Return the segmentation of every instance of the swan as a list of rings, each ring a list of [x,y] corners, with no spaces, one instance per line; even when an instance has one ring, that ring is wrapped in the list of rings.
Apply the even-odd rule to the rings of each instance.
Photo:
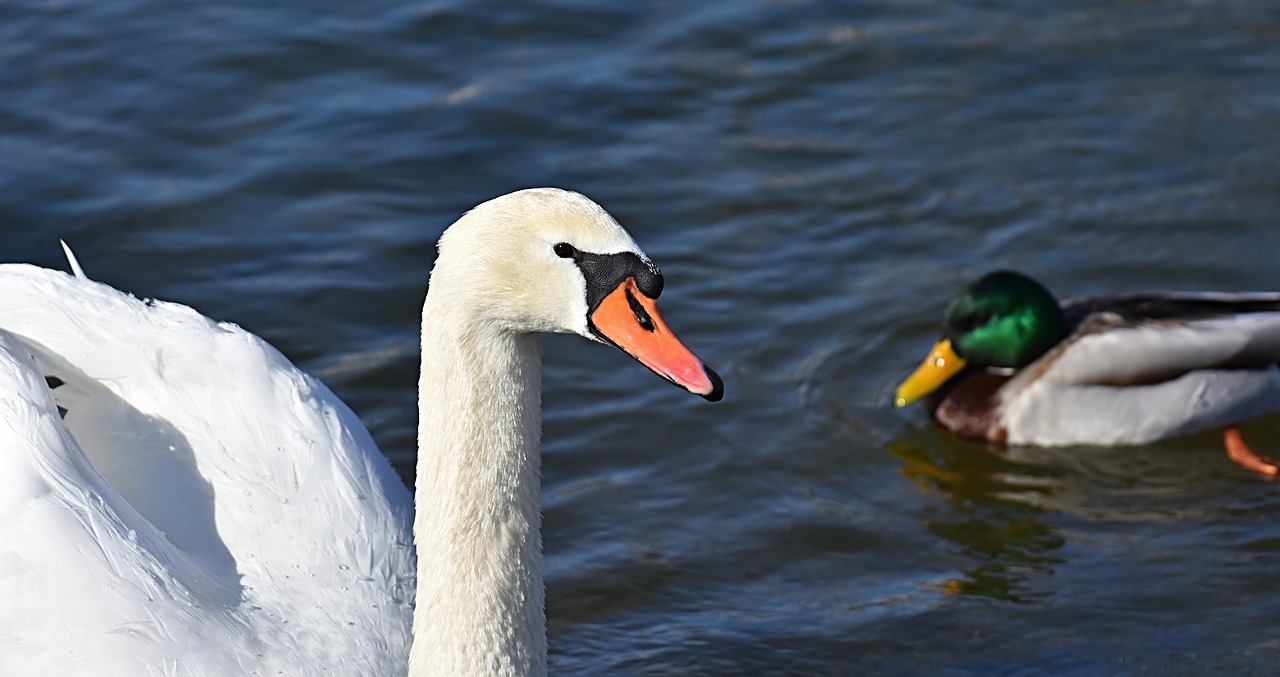
[[[621,226],[601,207],[578,193],[547,188],[519,191],[480,204],[443,234],[423,309],[417,494],[411,497],[356,416],[323,383],[299,370],[265,341],[232,324],[214,322],[184,305],[138,299],[88,279],[68,250],[73,275],[21,264],[0,265],[0,675],[542,675],[547,670],[540,526],[540,332],[569,332],[619,348],[662,377],[713,402],[723,396],[723,382],[675,337],[656,309],[664,278]]]

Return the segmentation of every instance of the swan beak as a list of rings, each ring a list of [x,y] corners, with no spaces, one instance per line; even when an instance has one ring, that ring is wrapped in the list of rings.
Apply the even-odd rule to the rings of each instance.
[[[629,277],[614,290],[604,297],[589,317],[591,328],[599,338],[618,347],[655,373],[677,385],[712,402],[719,401],[723,396],[723,381],[675,336],[658,311],[656,302],[639,291],[634,278]]]
[[[949,339],[943,339],[937,343],[922,364],[904,381],[899,385],[895,398],[895,406],[903,407],[935,391],[962,369],[967,362],[954,352]]]

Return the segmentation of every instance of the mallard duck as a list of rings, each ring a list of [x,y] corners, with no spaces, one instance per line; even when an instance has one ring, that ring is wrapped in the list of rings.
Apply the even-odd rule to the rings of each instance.
[[[899,387],[894,401],[899,408],[931,394],[932,415],[940,424],[960,435],[1000,444],[1051,446],[1082,445],[1134,445],[1220,427],[1229,457],[1244,467],[1272,478],[1280,472],[1278,464],[1254,450],[1239,436],[1238,423],[1280,410],[1280,293],[1235,293],[1155,292],[1081,298],[1060,303],[1044,285],[1021,273],[997,270],[973,282],[948,306],[941,338],[925,360]]]

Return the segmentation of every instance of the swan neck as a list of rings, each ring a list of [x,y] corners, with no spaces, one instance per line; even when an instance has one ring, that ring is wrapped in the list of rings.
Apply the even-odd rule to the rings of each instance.
[[[419,446],[414,530],[418,553],[418,591],[409,677],[488,675],[544,675],[546,671],[546,637],[540,525],[541,356],[538,335],[516,333],[475,320],[429,294],[423,314],[422,370],[419,387]]]

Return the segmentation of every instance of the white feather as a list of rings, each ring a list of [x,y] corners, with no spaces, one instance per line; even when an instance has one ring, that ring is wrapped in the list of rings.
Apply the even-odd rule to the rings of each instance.
[[[270,346],[233,325],[215,323],[184,306],[160,302],[147,304],[98,283],[30,266],[0,265],[0,324],[7,332],[0,346],[0,395],[6,399],[0,524],[0,675],[318,674],[307,666],[342,666],[341,674],[404,674],[409,645],[409,615],[414,596],[409,495],[354,414],[322,384],[301,372]],[[62,422],[41,374],[65,380],[67,418]]]
[[[59,242],[68,261],[70,267],[74,276],[81,279],[88,279],[73,252],[65,241],[61,240]]]

